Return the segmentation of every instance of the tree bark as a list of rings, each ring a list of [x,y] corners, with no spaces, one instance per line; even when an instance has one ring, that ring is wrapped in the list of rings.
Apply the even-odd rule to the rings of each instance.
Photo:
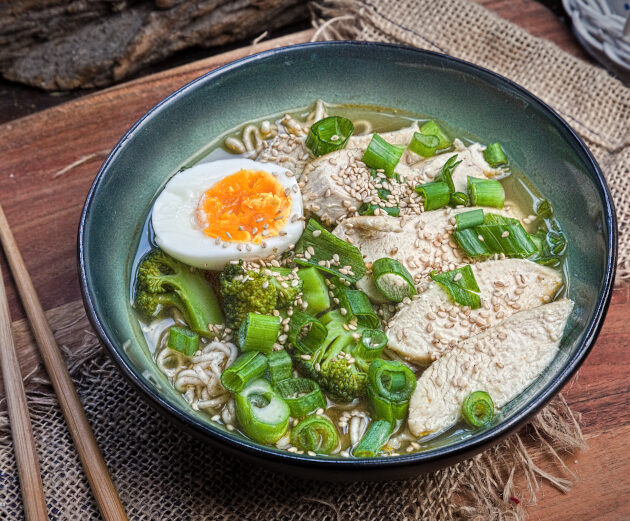
[[[7,79],[50,90],[102,87],[124,79],[144,66],[158,62],[181,50],[195,46],[212,47],[256,37],[266,30],[273,30],[308,18],[308,2],[301,0],[96,0],[15,0],[5,3],[0,1],[0,73]]]

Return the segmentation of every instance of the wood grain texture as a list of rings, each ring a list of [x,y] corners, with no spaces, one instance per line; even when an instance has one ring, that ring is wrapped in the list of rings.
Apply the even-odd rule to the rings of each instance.
[[[0,197],[45,308],[60,316],[80,298],[76,270],[76,230],[81,207],[88,189],[105,155],[128,128],[157,101],[194,78],[222,64],[259,50],[309,40],[311,32],[306,32],[238,50],[124,84],[4,125],[0,127]],[[582,423],[589,442],[590,450],[567,458],[567,462],[580,478],[573,492],[566,496],[543,484],[538,496],[539,504],[530,508],[530,519],[549,521],[599,520],[604,521],[630,521],[630,457],[627,452],[630,418],[627,412],[630,401],[630,384],[627,376],[630,372],[630,286],[622,285],[615,289],[611,306],[598,341],[575,379],[565,387],[564,393],[573,409],[583,415]],[[559,26],[553,13],[532,0],[479,0],[482,4],[539,36],[547,38],[575,55],[583,55],[565,26]],[[13,323],[24,375],[34,367],[37,356],[23,322]],[[23,313],[9,284],[11,311],[14,319],[22,319]],[[56,176],[68,166],[78,162],[76,166]]]
[[[47,521],[48,518],[39,462],[21,373],[16,350],[12,335],[8,303],[4,286],[0,282],[0,361],[12,437],[26,519],[28,521]]]
[[[59,348],[48,322],[0,204],[0,240],[14,279],[40,354],[64,416],[100,512],[105,521],[127,521],[126,515],[108,471]],[[38,507],[37,500],[43,501],[43,489],[40,498],[36,497],[37,480],[33,478],[34,468],[39,478],[39,469],[32,457],[18,465],[21,477],[30,478],[24,491],[30,493],[25,504],[27,519],[48,519],[44,507],[44,517],[36,517],[34,509]],[[29,457],[29,453],[34,452],[34,448],[28,451],[26,436],[30,434],[32,442],[32,432],[30,426],[22,416],[28,416],[25,398],[17,412],[23,415],[15,417],[21,421],[16,425],[18,434],[25,439],[14,438],[14,451],[23,457]],[[3,370],[6,397],[13,395],[17,381],[21,387],[22,382],[20,374],[15,374],[18,365],[17,360],[13,358],[13,375]],[[3,292],[0,299],[6,323],[4,330],[9,334],[10,330],[10,319]],[[11,414],[12,431],[13,435],[13,414]],[[28,513],[33,509],[33,517]],[[41,489],[41,477],[38,483]],[[7,355],[12,351],[7,349]]]

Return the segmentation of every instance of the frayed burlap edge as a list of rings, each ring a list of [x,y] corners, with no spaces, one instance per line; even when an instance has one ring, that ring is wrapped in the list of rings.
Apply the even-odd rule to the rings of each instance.
[[[522,521],[526,517],[524,505],[534,503],[543,481],[547,482],[564,492],[568,491],[575,476],[563,461],[563,456],[585,447],[585,442],[577,419],[562,396],[558,396],[525,428],[474,458],[442,470],[401,483],[391,485],[390,497],[404,503],[395,508],[402,508],[402,519],[433,521],[468,519],[476,521]],[[136,498],[136,477],[129,475],[131,467],[145,463],[142,457],[132,464],[124,453],[125,440],[115,442],[102,426],[111,423],[111,417],[135,416],[144,405],[137,397],[124,403],[128,411],[108,411],[93,395],[127,387],[118,370],[107,356],[91,330],[80,302],[75,302],[48,312],[48,317],[65,357],[115,481],[130,512],[144,512],[135,519],[160,519],[147,512],[146,500]],[[38,439],[40,459],[47,496],[61,514],[53,519],[98,519],[83,475],[59,413],[57,402],[45,378],[36,373],[27,378],[28,401]],[[308,494],[299,493],[300,507],[308,510],[308,504],[321,504],[329,510],[308,513],[308,519],[358,519],[353,512],[352,494],[348,493],[343,499],[331,500],[333,485],[313,485]],[[3,399],[0,403],[0,463],[13,462],[8,419]],[[298,519],[297,514],[286,516],[287,505],[270,499],[267,505],[267,519]],[[7,503],[7,482],[12,488],[10,496],[14,498],[12,514],[16,511],[15,498],[19,498],[17,478],[6,480],[6,469],[0,484],[0,500]],[[232,515],[221,513],[215,519],[256,520],[256,508],[245,505]],[[14,335],[21,348],[32,341],[25,320],[14,326]],[[156,429],[140,421],[140,425],[124,425],[131,439],[145,437],[144,429]],[[157,442],[165,448],[172,444],[175,430],[166,424],[164,434],[158,433]],[[79,515],[64,512],[73,512],[70,503],[83,497],[83,512]],[[381,484],[373,496],[382,502],[390,484]],[[165,478],[155,473],[148,488],[164,486]],[[369,519],[386,518],[381,503]],[[193,518],[188,513],[168,519],[204,519],[201,513]],[[61,489],[60,484],[69,472],[72,478]],[[140,414],[153,419],[151,413],[144,410]],[[188,501],[199,501],[197,495]]]
[[[563,51],[551,42],[533,36],[521,28],[501,18],[473,1],[455,0],[436,2],[429,0],[323,0],[314,7],[315,40],[349,39],[391,42],[419,47],[452,55],[488,68],[524,86],[551,106],[574,127],[586,143],[604,172],[615,203],[619,234],[618,280],[630,281],[630,89],[599,67],[587,63]]]

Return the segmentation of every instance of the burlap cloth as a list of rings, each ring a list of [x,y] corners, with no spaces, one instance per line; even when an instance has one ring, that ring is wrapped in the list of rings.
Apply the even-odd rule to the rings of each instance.
[[[462,519],[491,520],[525,519],[524,505],[534,501],[541,480],[546,480],[567,491],[573,477],[561,456],[584,446],[578,423],[560,396],[521,432],[475,458],[439,472],[401,482],[340,484],[316,483],[275,475],[240,462],[179,431],[141,400],[105,354],[89,326],[80,303],[71,303],[48,314],[58,340],[65,350],[70,369],[105,458],[131,520],[338,520],[421,519],[430,521]],[[630,277],[628,225],[630,157],[630,92],[601,69],[590,66],[499,18],[478,5],[461,0],[418,0],[414,1],[328,2],[316,14],[320,38],[354,38],[398,42],[445,52],[486,66],[519,82],[556,108],[586,140],[607,176],[616,200],[621,232],[621,275]],[[96,520],[100,518],[57,403],[45,381],[31,377],[27,383],[35,436],[37,440],[50,520]],[[0,412],[0,519],[23,520],[20,492],[4,403]],[[27,323],[21,322],[14,331],[22,343],[30,341]]]

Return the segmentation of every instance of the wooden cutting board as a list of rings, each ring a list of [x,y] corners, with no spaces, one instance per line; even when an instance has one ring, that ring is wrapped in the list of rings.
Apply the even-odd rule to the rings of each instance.
[[[91,183],[107,154],[126,130],[143,114],[166,95],[212,69],[241,57],[270,48],[308,41],[312,31],[298,33],[236,50],[117,86],[0,126],[0,198],[45,309],[52,314],[63,314],[66,309],[75,308],[80,297],[76,261],[77,227],[82,206]],[[630,442],[630,384],[628,378],[630,371],[630,285],[624,284],[615,289],[612,303],[601,334],[595,347],[576,378],[563,391],[574,411],[582,414],[582,422],[590,447],[588,451],[567,458],[567,464],[580,478],[571,494],[564,495],[544,484],[539,494],[539,504],[530,508],[530,519],[562,521],[595,520],[630,521]],[[524,26],[536,34],[554,41],[574,54],[582,55],[561,24],[546,10],[531,0],[482,0],[486,6]],[[37,356],[4,258],[0,256],[8,291],[23,373],[28,375],[37,365]]]

